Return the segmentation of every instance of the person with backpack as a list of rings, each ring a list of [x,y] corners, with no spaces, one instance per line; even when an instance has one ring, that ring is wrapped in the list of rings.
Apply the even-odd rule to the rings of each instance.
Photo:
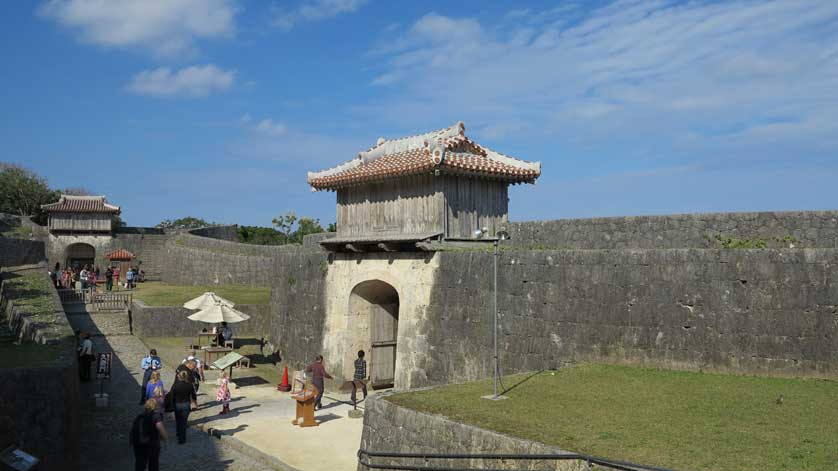
[[[168,438],[163,423],[163,415],[157,412],[158,402],[150,398],[144,405],[144,412],[140,414],[134,419],[129,437],[130,443],[134,450],[135,460],[135,471],[158,471],[161,445],[165,446]]]

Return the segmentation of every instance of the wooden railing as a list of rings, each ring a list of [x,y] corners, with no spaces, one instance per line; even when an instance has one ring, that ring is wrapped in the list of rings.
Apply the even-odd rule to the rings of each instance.
[[[92,298],[93,310],[97,311],[102,310],[124,310],[129,308],[132,301],[132,293],[116,292],[108,292],[100,293],[94,292]]]
[[[98,292],[91,288],[87,289],[61,289],[57,290],[62,304],[83,304],[87,306],[89,311],[124,310],[129,308],[132,301],[132,294],[124,292]]]

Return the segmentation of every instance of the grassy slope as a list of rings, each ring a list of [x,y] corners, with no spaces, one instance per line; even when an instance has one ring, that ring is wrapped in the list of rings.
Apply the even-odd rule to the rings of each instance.
[[[6,288],[13,293],[15,304],[25,308],[29,315],[29,319],[38,322],[48,330],[54,331],[61,339],[62,345],[44,345],[28,344],[18,345],[7,342],[0,343],[0,368],[17,367],[30,367],[43,366],[51,363],[65,350],[65,346],[73,343],[72,333],[67,325],[54,313],[55,307],[51,294],[54,289],[45,271],[37,269],[30,269],[6,274]],[[8,322],[4,317],[1,322]]]
[[[687,470],[781,470],[838,469],[838,382],[828,381],[706,374],[604,365],[582,365],[551,374],[541,373],[522,382],[527,376],[507,377],[504,382],[507,387],[521,383],[507,393],[509,400],[496,402],[480,400],[480,396],[491,392],[491,381],[446,386],[430,390],[393,395],[389,400],[397,404],[446,416],[511,435],[555,445],[571,451]],[[776,404],[779,395],[784,395],[783,405]]]
[[[195,286],[173,285],[157,282],[146,282],[138,284],[137,288],[132,291],[134,298],[139,299],[151,306],[177,306],[206,292],[211,291],[238,304],[268,304],[270,296],[270,288],[266,287],[238,286],[233,285],[221,286]]]

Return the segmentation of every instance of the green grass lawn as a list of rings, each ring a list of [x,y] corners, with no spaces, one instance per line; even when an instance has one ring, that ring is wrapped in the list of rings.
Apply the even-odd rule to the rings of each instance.
[[[178,306],[208,291],[214,292],[220,296],[238,304],[268,304],[270,297],[270,287],[241,286],[235,285],[213,286],[197,286],[175,285],[158,282],[144,282],[137,284],[137,288],[132,291],[134,298],[138,299],[151,306]]]
[[[558,446],[565,450],[681,470],[779,470],[838,469],[838,381],[707,374],[606,365],[579,365],[551,373],[506,377],[503,382],[510,390],[505,401],[481,400],[481,395],[491,394],[491,380],[442,387],[422,391],[396,394],[387,398],[393,403],[415,409],[443,415],[453,419],[514,436]],[[776,404],[781,394],[784,399],[782,404]]]
[[[246,369],[234,369],[234,381],[240,378],[258,377],[275,386],[281,381],[281,372],[278,367],[273,365],[272,361],[259,354],[258,338],[236,337],[236,347],[235,351],[251,359],[252,368]],[[185,345],[194,344],[196,340],[194,337],[150,337],[142,339],[149,349],[156,348],[163,362],[171,366],[177,366],[187,355]],[[203,353],[199,351],[197,356],[203,361]]]

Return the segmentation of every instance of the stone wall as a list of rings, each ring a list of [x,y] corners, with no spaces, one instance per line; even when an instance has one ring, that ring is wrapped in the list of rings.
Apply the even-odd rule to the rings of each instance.
[[[165,262],[162,279],[168,282],[178,284],[205,285],[231,284],[265,286],[271,285],[273,275],[274,259],[285,253],[299,251],[300,245],[272,246],[265,246],[244,244],[186,234],[180,234],[168,240],[165,249]]]
[[[429,414],[398,406],[387,401],[388,394],[370,396],[365,402],[364,422],[360,448],[371,452],[389,452],[442,454],[446,453],[459,454],[555,454],[568,452],[544,444],[516,438],[450,420],[442,416]],[[497,460],[442,460],[433,462],[402,460],[375,459],[374,464],[391,464],[429,466],[457,469],[549,469],[565,471],[580,471],[588,468],[583,463],[572,461],[548,462],[507,460],[502,463]],[[364,471],[368,468],[359,465],[358,470]]]
[[[132,302],[131,317],[132,334],[141,337],[191,337],[196,335],[206,324],[190,320],[186,317],[196,312],[182,307],[167,306],[163,307],[149,306],[138,299]],[[266,305],[256,305],[236,304],[236,309],[250,316],[248,320],[231,326],[236,337],[251,336],[259,338],[268,336],[271,328],[270,307]]]
[[[838,249],[730,250],[681,249],[677,250],[503,251],[499,258],[498,306],[500,321],[499,343],[503,373],[548,369],[567,361],[598,361],[678,368],[837,378],[838,368]],[[483,252],[442,253],[424,334],[429,345],[427,375],[429,384],[481,378],[491,375],[491,332],[492,254]]]
[[[50,234],[46,235],[47,257],[51,268],[57,261],[64,267],[67,247],[75,243],[84,243],[94,247],[96,254],[95,263],[103,269],[108,263],[105,257],[106,253],[119,249],[124,249],[136,255],[131,265],[138,267],[144,271],[147,280],[160,280],[163,272],[170,262],[166,259],[165,246],[169,236],[158,230],[150,229],[146,231],[139,228],[124,228],[114,234],[90,235],[65,235],[57,236]]]
[[[329,270],[327,253],[318,251],[299,251],[285,253],[275,259],[271,288],[270,315],[273,322],[269,339],[275,349],[279,350],[283,359],[288,363],[290,369],[299,369],[312,361],[317,354],[322,353],[326,312],[326,276]]]
[[[20,448],[38,457],[42,461],[38,468],[47,471],[73,469],[78,460],[79,432],[79,396],[78,371],[73,333],[56,293],[51,287],[40,294],[46,296],[52,309],[32,316],[26,303],[19,303],[19,295],[33,296],[31,292],[19,293],[4,282],[0,297],[3,321],[9,322],[12,333],[23,343],[19,345],[7,343],[4,338],[0,346],[3,353],[3,379],[0,383],[0,417],[11,417],[14,439]],[[49,287],[46,266],[42,265],[4,269],[3,278],[19,276],[24,272],[32,271],[43,277],[45,286]],[[12,360],[11,366],[4,364]]]
[[[776,248],[787,247],[791,244],[800,248],[838,248],[838,211],[802,211],[796,212],[723,213],[552,220],[548,221],[516,222],[509,225],[512,246],[519,248],[552,249],[612,249],[635,248],[657,249],[676,248],[722,248],[714,237],[720,234],[723,238],[746,239],[765,242],[767,246]]]
[[[212,226],[195,229],[187,231],[191,234],[202,237],[229,241],[232,242],[238,242],[238,225],[229,225],[225,226]]]
[[[40,241],[0,237],[0,267],[24,265],[37,263],[45,259],[45,244]]]

